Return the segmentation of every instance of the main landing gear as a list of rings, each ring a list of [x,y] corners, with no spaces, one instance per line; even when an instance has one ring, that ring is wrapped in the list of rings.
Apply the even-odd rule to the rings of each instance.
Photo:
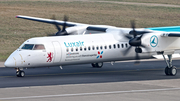
[[[167,65],[167,67],[165,69],[165,73],[166,75],[175,76],[177,73],[177,68],[176,67],[172,65],[172,55],[167,55],[169,60],[170,61],[166,60],[166,59],[164,55],[162,54],[165,61]]]
[[[25,76],[25,72],[24,71],[19,69],[20,68],[17,68],[16,75],[18,77],[24,77]]]
[[[103,66],[103,62],[99,62],[101,63],[94,63],[90,64],[93,66],[91,67],[101,68]]]

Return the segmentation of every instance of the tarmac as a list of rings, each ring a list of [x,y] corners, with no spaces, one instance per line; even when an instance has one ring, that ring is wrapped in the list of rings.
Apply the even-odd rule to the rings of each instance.
[[[180,76],[179,72],[176,76],[166,76],[164,73],[164,69],[166,66],[165,62],[161,60],[157,61],[153,60],[154,61],[143,61],[138,65],[134,65],[134,61],[118,62],[113,65],[113,66],[109,63],[104,63],[103,68],[93,68],[88,64],[83,65],[79,65],[63,66],[62,71],[59,67],[55,67],[47,68],[48,67],[41,68],[37,68],[25,69],[26,76],[22,78],[15,76],[15,70],[10,68],[3,68],[5,67],[0,68],[0,100],[17,101],[33,101],[31,100],[38,101],[60,100],[63,101],[72,101],[70,100],[77,101],[81,100],[84,101],[108,101],[112,100],[131,101],[161,101],[159,100],[167,101],[171,100],[172,101],[179,101],[180,97],[179,95],[180,91]],[[172,63],[180,70],[179,60],[176,60]]]

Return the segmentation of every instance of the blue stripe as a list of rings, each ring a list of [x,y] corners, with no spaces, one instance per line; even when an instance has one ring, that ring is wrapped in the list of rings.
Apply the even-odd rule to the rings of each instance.
[[[156,31],[160,31],[171,32],[180,32],[180,26],[169,26],[167,27],[159,27],[147,28],[144,29],[148,29]]]
[[[103,51],[100,53],[103,54]]]

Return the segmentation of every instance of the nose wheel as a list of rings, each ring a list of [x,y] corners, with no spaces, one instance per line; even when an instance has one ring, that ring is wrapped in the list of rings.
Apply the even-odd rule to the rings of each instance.
[[[25,76],[25,72],[24,71],[19,69],[20,68],[17,68],[16,75],[18,77],[24,77]]]

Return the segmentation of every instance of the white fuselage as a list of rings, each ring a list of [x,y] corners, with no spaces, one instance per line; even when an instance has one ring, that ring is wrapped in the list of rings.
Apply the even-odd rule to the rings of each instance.
[[[135,54],[134,47],[127,55],[123,55],[123,51],[124,51],[129,47],[128,40],[121,36],[114,34],[93,34],[91,35],[79,35],[73,36],[75,35],[69,36],[65,36],[45,37],[41,37],[33,38],[29,39],[22,44],[17,50],[12,53],[6,61],[5,64],[6,67],[30,67],[47,66],[45,67],[52,66],[57,66],[78,64],[95,63],[102,62],[115,61],[128,60],[135,59]],[[45,49],[36,50],[32,49],[22,49],[22,48],[25,44],[38,45],[44,45]],[[139,55],[142,57],[140,58],[151,58],[152,54],[143,53]]]
[[[19,48],[12,53],[6,61],[5,64],[6,67],[16,67],[20,68],[27,67],[36,67],[43,66],[47,67],[52,66],[58,66],[78,64],[94,63],[103,62],[117,61],[130,60],[134,60],[136,55],[135,48],[131,48],[128,54],[124,55],[124,53],[130,45],[129,44],[129,40],[127,39],[121,34],[117,32],[113,32],[109,33],[91,34],[79,35],[59,36],[45,37],[41,37],[33,38],[29,39],[22,44]],[[142,44],[147,47],[145,48],[141,47],[143,52],[139,54],[140,58],[143,59],[152,58],[152,56],[158,54],[156,53],[164,51],[164,54],[174,54],[174,51],[180,49],[180,42],[179,38],[169,38],[167,41],[167,37],[162,36],[163,33],[159,32],[160,33],[150,33],[146,35],[146,34],[141,38]]]

